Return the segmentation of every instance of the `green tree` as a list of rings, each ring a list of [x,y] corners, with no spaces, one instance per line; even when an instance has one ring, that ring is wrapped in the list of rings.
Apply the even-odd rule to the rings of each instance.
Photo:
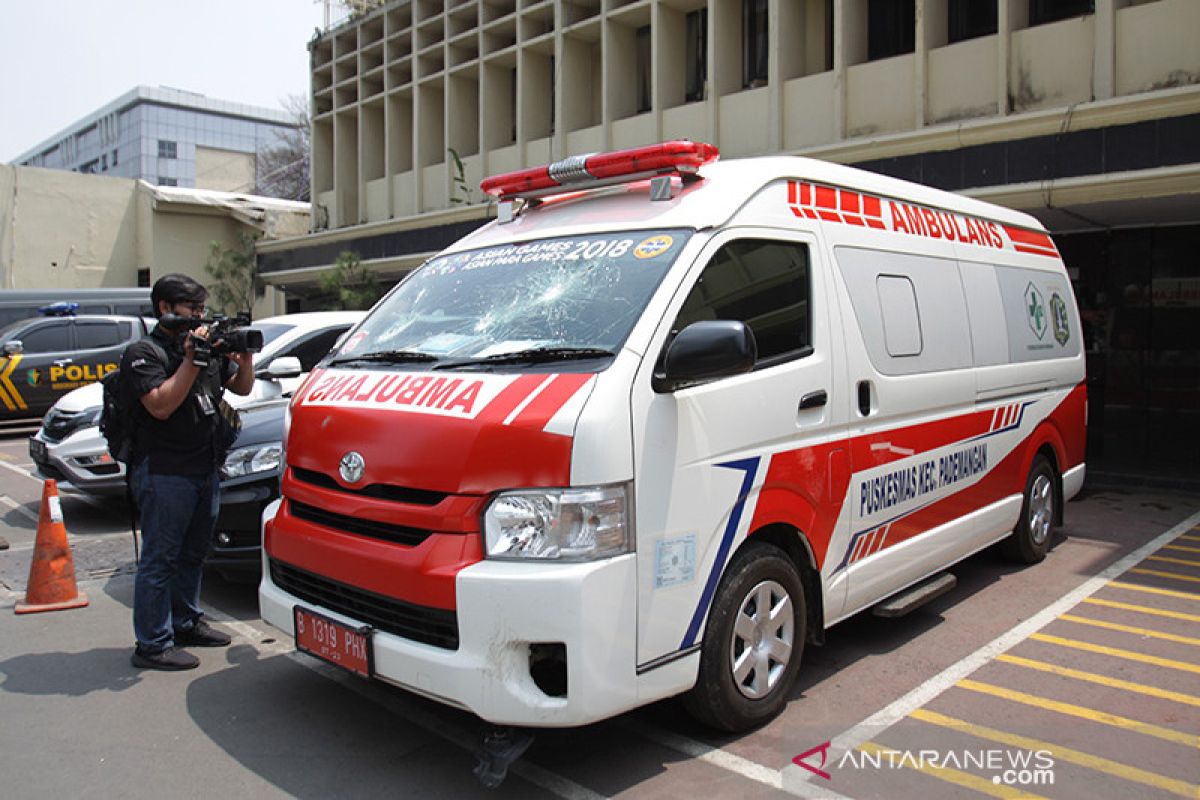
[[[336,259],[334,270],[321,276],[321,285],[323,290],[333,295],[337,308],[344,310],[361,310],[369,308],[383,295],[384,289],[367,268],[362,263],[357,253],[350,251],[342,251]]]
[[[216,311],[230,315],[249,311],[257,298],[263,296],[264,288],[259,278],[255,253],[255,244],[259,235],[239,230],[235,245],[227,249],[221,242],[213,241],[210,246],[210,256],[204,268],[213,279],[209,286],[209,305]]]
[[[468,205],[474,202],[473,192],[465,176],[465,166],[457,151],[453,148],[447,148],[447,152],[451,157],[451,167],[453,187],[452,194],[449,199],[452,204],[461,204]]]

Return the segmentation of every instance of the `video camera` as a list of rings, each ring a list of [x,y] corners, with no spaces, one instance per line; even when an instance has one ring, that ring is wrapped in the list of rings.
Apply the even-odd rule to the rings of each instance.
[[[246,314],[239,314],[233,317],[219,315],[208,319],[185,317],[168,314],[159,319],[159,324],[169,329],[188,328],[193,347],[193,362],[200,367],[206,367],[212,355],[247,352],[253,353],[261,351],[264,343],[262,332],[248,327],[251,318]],[[207,338],[202,338],[191,333],[191,331],[207,325],[208,331]]]

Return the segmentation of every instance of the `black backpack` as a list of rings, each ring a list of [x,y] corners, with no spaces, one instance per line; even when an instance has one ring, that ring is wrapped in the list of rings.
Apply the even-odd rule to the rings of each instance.
[[[119,368],[108,373],[100,380],[103,390],[102,408],[99,420],[100,432],[107,441],[108,451],[116,461],[128,464],[132,455],[132,410],[124,400]]]
[[[128,465],[133,455],[134,409],[122,384],[120,369],[115,369],[103,376],[99,381],[102,387],[102,408],[99,420],[99,430],[106,440],[109,453],[117,461]],[[166,354],[157,344],[151,343],[165,360]]]

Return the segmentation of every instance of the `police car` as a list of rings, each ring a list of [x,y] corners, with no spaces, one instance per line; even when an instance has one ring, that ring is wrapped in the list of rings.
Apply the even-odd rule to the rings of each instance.
[[[68,304],[64,304],[60,315],[39,317],[10,323],[0,330],[0,421],[19,420],[41,417],[58,400],[70,391],[97,381],[110,371],[117,369],[120,358],[126,346],[149,333],[154,322],[140,317],[116,315],[72,315]]]

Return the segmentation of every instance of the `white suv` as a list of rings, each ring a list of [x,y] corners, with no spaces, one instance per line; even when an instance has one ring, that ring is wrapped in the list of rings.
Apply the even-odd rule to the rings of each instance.
[[[112,459],[98,427],[103,388],[97,382],[72,391],[61,397],[45,415],[42,426],[30,440],[30,453],[42,477],[53,478],[88,494],[123,494],[125,490],[124,466]],[[264,349],[254,357],[256,382],[248,397],[227,393],[226,398],[233,406],[240,407],[288,395],[298,387],[303,378],[343,334],[366,315],[361,311],[299,313],[267,318],[255,322],[250,326],[263,332]]]

